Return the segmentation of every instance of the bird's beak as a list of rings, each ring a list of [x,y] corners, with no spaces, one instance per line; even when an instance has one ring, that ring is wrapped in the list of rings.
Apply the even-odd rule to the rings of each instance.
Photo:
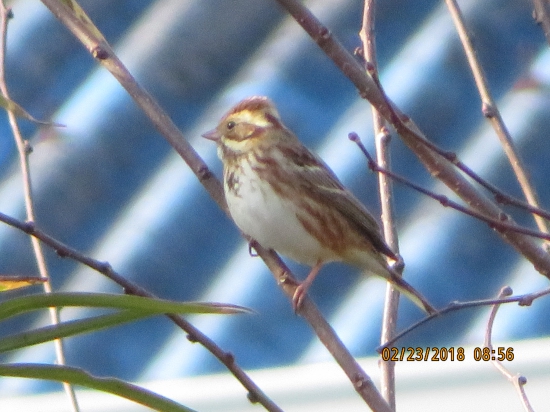
[[[202,134],[202,137],[207,138],[205,139],[211,140],[217,142],[220,140],[221,136],[218,131],[217,129],[214,129]]]

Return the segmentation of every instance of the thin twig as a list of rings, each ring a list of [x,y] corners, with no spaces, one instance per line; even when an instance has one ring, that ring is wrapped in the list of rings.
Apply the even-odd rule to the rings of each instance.
[[[429,148],[443,157],[453,164],[473,180],[493,194],[495,201],[501,204],[514,206],[518,208],[523,209],[530,213],[540,216],[545,219],[550,220],[550,212],[539,207],[533,206],[522,200],[513,197],[507,194],[491,183],[487,181],[477,174],[459,159],[456,153],[442,149],[430,141],[422,140],[421,142]]]
[[[379,166],[362,143],[356,133],[349,133],[349,139],[356,143],[367,159],[369,168],[374,172],[386,175],[390,177],[394,180],[403,184],[439,202],[442,206],[451,208],[487,223],[491,228],[496,229],[507,230],[550,241],[550,234],[544,233],[517,225],[504,213],[500,215],[498,220],[480,213],[473,209],[459,204],[451,200],[446,196],[435,193],[412,182],[406,178],[391,171],[385,169]]]
[[[398,334],[391,340],[376,348],[376,351],[380,353],[383,349],[391,346],[400,339],[420,326],[428,322],[434,318],[449,313],[464,309],[476,307],[497,305],[516,302],[521,306],[530,306],[533,301],[543,296],[550,295],[550,288],[541,291],[523,295],[514,296],[498,299],[491,299],[461,302],[453,302],[441,309],[436,313],[427,316],[404,330]]]
[[[28,141],[24,140],[22,136],[14,113],[8,110],[8,118],[14,137],[18,151],[22,177],[26,215],[27,220],[31,221],[35,221],[34,203],[32,192],[32,186],[28,158],[31,151]],[[0,3],[0,71],[0,90],[5,98],[9,99],[9,94],[6,81],[5,70],[6,49],[8,21],[12,16],[12,12],[10,8],[6,8],[3,0]],[[30,237],[30,239],[37,264],[39,274],[44,280],[42,284],[45,293],[52,293],[51,281],[45,257],[40,243],[35,237]],[[73,412],[79,412],[80,410],[74,389],[71,384],[64,382],[63,387],[69,399]],[[57,364],[62,365],[66,365],[63,343],[62,339],[55,339],[54,344]],[[50,320],[53,325],[60,324],[60,319],[58,309],[53,307],[49,309]]]
[[[542,27],[546,40],[550,45],[550,3],[546,0],[533,0],[534,5],[533,16],[536,22]]]
[[[536,193],[532,185],[524,164],[518,153],[517,149],[503,120],[496,104],[489,90],[488,83],[478,60],[461,11],[456,0],[445,0],[458,33],[462,44],[482,102],[482,111],[485,117],[490,120],[492,126],[496,133],[507,156],[526,199],[529,204],[535,207],[539,207]],[[540,231],[548,234],[548,227],[546,221],[538,215],[534,215],[535,221]]]
[[[511,382],[512,382],[517,391],[523,406],[526,412],[534,412],[534,411],[525,392],[524,386],[527,382],[526,378],[518,373],[514,375],[503,365],[498,356],[491,356],[491,361],[496,368]],[[492,309],[489,318],[486,331],[485,342],[485,347],[489,349],[491,354],[495,353],[492,344],[492,330],[495,318],[500,305],[501,304],[495,304]],[[513,292],[511,288],[506,286],[502,288],[498,296],[499,299],[512,295]]]
[[[277,0],[294,18],[342,72],[358,89],[360,96],[368,100],[396,130],[402,140],[420,160],[431,174],[445,184],[469,205],[472,209],[497,221],[503,214],[500,208],[470,183],[454,166],[443,157],[429,149],[422,143],[426,138],[412,120],[402,113],[387,97],[372,78],[365,73],[364,69],[348,51],[338,42],[327,28],[300,2],[296,0]],[[517,231],[512,231],[505,227],[495,225],[495,229],[502,237],[531,262],[536,270],[544,276],[550,279],[550,255],[540,246],[539,242],[524,234]]]
[[[399,247],[392,204],[392,186],[391,181],[386,174],[378,174],[383,232],[386,242],[395,253],[399,255]],[[363,55],[366,62],[377,71],[377,64],[375,33],[375,0],[365,0],[364,5],[362,26],[359,33],[363,46]],[[388,341],[395,335],[397,328],[397,321],[399,301],[399,291],[388,282],[386,290],[386,296],[382,322],[381,343]],[[390,170],[390,134],[385,121],[373,105],[372,107],[373,124],[378,164],[385,169]],[[381,374],[381,388],[382,394],[394,412],[396,407],[395,372],[395,362],[390,360],[380,362]]]

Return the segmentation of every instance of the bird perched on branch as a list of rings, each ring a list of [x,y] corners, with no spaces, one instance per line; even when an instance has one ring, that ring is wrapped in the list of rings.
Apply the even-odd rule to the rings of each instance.
[[[294,310],[299,308],[308,289],[324,264],[329,262],[340,261],[385,278],[427,313],[434,313],[435,309],[411,286],[388,265],[386,257],[395,261],[399,259],[384,241],[376,220],[353,194],[347,190],[328,166],[317,156],[308,150],[289,129],[285,127],[276,108],[267,97],[253,96],[238,103],[222,118],[217,127],[202,136],[217,143],[218,155],[223,163],[224,191],[230,213],[237,226],[265,248],[272,249],[296,261],[310,266],[311,270],[307,277],[297,288],[293,297]]]

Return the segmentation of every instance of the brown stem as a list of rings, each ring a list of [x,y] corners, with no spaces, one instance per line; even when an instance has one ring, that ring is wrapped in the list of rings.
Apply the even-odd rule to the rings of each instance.
[[[502,362],[498,360],[498,356],[491,356],[491,361],[496,368],[511,382],[512,382],[518,393],[523,406],[526,412],[535,412],[531,405],[525,391],[524,386],[527,382],[526,378],[518,373],[519,374],[513,374],[504,366]],[[501,304],[495,304],[492,309],[489,318],[486,330],[485,343],[485,347],[490,349],[492,353],[498,353],[493,349],[492,340],[492,330],[495,318],[500,305]],[[498,298],[500,299],[509,296],[513,293],[511,287],[503,287],[500,292]]]
[[[386,242],[395,253],[399,255],[399,247],[392,206],[392,189],[391,180],[386,174],[378,174],[382,219],[383,234]],[[375,34],[375,0],[365,0],[364,5],[362,27],[359,33],[363,46],[363,56],[368,64],[377,72],[377,64]],[[385,169],[390,169],[390,134],[385,121],[373,105],[372,108],[373,124],[378,164]],[[399,292],[388,282],[386,292],[386,296],[382,322],[381,343],[388,341],[396,334],[399,299]],[[392,409],[396,410],[395,379],[395,361],[381,361],[381,390],[382,394]]]
[[[546,0],[533,0],[534,5],[533,16],[535,20],[542,28],[547,41],[550,46],[550,3]]]
[[[35,221],[34,203],[32,191],[32,183],[30,173],[28,157],[31,151],[29,144],[23,137],[20,131],[15,114],[8,110],[8,117],[9,121],[17,147],[22,175],[22,180],[27,221]],[[11,17],[12,12],[10,8],[6,8],[3,0],[0,3],[0,90],[3,96],[9,99],[9,92],[7,86],[5,75],[5,66],[6,46],[8,22]],[[52,293],[51,281],[45,257],[40,243],[35,237],[30,237],[31,243],[35,257],[40,278],[44,280],[42,284],[45,293]],[[63,387],[70,401],[71,407],[74,412],[79,412],[80,410],[74,389],[71,384],[64,382]],[[63,341],[55,338],[54,343],[57,364],[62,365],[66,364]],[[58,309],[51,307],[49,310],[50,321],[54,325],[60,324],[60,319]]]
[[[550,212],[538,207],[533,206],[526,202],[508,195],[491,183],[487,181],[477,174],[459,159],[455,152],[443,150],[433,143],[426,140],[423,143],[432,150],[442,156],[475,181],[491,193],[492,193],[496,202],[505,205],[511,205],[525,210],[533,214],[540,216],[546,220],[550,220]]]
[[[541,291],[528,294],[495,299],[491,299],[461,302],[452,302],[444,308],[441,309],[436,313],[429,315],[402,331],[387,342],[375,349],[380,353],[384,347],[385,348],[392,346],[400,339],[420,326],[428,322],[434,318],[456,311],[475,307],[490,306],[516,302],[521,306],[530,306],[534,300],[544,296],[550,295],[550,289],[545,289]]]
[[[359,138],[356,133],[349,133],[349,139],[356,143],[367,159],[369,167],[373,172],[386,175],[392,179],[409,187],[437,201],[444,207],[450,207],[460,212],[487,223],[492,228],[497,228],[527,235],[533,237],[550,241],[550,234],[541,232],[520,226],[511,221],[508,215],[502,213],[498,220],[480,213],[475,210],[457,203],[451,200],[446,196],[435,193],[416,184],[410,181],[404,177],[384,168],[380,166],[374,160]]]

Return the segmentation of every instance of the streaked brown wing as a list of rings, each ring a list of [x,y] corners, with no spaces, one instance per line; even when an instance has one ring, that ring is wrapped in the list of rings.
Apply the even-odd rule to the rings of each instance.
[[[320,187],[318,189],[323,197],[344,216],[352,223],[352,227],[356,228],[363,236],[371,241],[376,250],[393,259],[398,258],[385,242],[381,234],[379,226],[376,220],[367,210],[359,200],[350,192],[346,189],[343,190]]]
[[[320,158],[302,146],[301,150],[297,151],[294,149],[292,154],[288,153],[284,154],[293,156],[293,163],[299,167],[294,172],[300,174],[300,180],[303,190],[308,192],[308,195],[319,198],[324,204],[329,204],[344,216],[359,233],[369,240],[378,251],[393,259],[397,259],[395,253],[391,250],[382,237],[378,223],[365,207],[350,191],[346,189],[333,172]]]

